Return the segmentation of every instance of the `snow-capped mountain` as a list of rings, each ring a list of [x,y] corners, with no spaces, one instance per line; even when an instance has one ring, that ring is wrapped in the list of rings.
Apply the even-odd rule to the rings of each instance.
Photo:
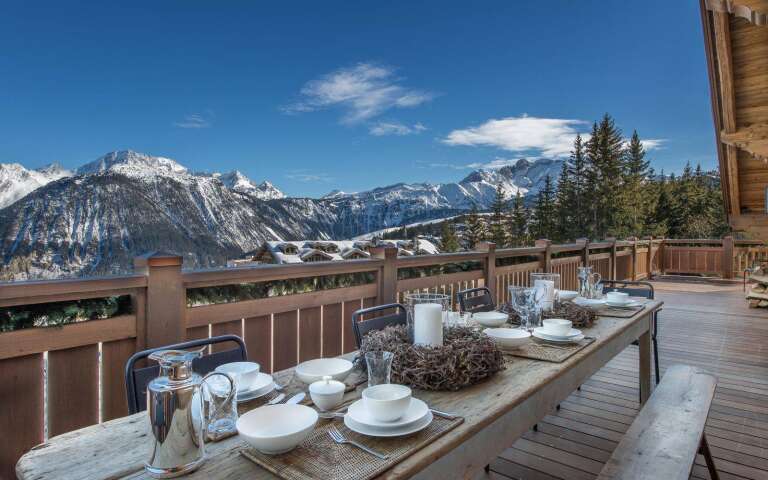
[[[11,204],[38,188],[52,181],[71,175],[69,171],[65,170],[60,166],[56,164],[52,164],[37,170],[30,170],[17,163],[10,164],[0,164],[0,209]]]
[[[561,161],[520,161],[516,165],[497,170],[473,172],[458,183],[432,184],[399,184],[357,193],[336,192],[320,199],[288,198],[269,182],[255,183],[238,171],[221,174],[193,173],[175,160],[128,151],[110,153],[77,169],[73,174],[54,168],[31,172],[17,165],[0,165],[0,198],[12,198],[0,212],[0,277],[16,279],[92,275],[130,271],[134,256],[153,250],[173,251],[184,255],[186,268],[221,266],[228,260],[253,250],[266,240],[336,239],[347,238],[384,228],[450,216],[466,211],[476,203],[480,209],[490,207],[498,183],[511,195],[518,191],[535,192],[547,173],[557,176]]]

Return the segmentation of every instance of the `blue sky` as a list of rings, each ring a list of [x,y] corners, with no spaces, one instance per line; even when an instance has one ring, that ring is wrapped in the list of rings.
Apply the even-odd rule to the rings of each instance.
[[[566,155],[574,133],[588,131],[591,122],[609,111],[628,136],[634,128],[646,140],[654,168],[679,171],[686,161],[717,167],[698,1],[693,0],[628,2],[620,0],[444,2],[261,2],[166,0],[159,2],[5,2],[0,21],[0,162],[18,162],[33,168],[55,161],[72,168],[112,150],[128,149],[175,158],[191,169],[217,171],[239,169],[256,181],[268,179],[289,194],[317,196],[336,188],[353,191],[404,181],[456,181],[476,167],[500,165],[521,157]]]

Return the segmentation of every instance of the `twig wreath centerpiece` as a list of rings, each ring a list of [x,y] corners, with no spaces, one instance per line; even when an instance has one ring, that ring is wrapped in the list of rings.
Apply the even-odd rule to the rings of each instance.
[[[394,354],[391,376],[392,383],[408,385],[416,389],[438,391],[455,391],[485,380],[504,368],[504,359],[502,353],[493,341],[483,333],[467,327],[452,327],[445,330],[442,347],[433,347],[410,344],[408,337],[407,326],[399,325],[367,333],[363,339],[359,358],[364,358],[365,353],[373,351],[388,351]]]
[[[588,308],[580,306],[572,302],[561,302],[556,308],[549,312],[544,312],[542,315],[543,318],[561,318],[569,320],[573,323],[573,328],[588,328],[592,326],[597,319],[598,316],[596,312]],[[503,310],[509,314],[510,322],[515,323],[519,323],[519,316],[514,310],[511,305],[507,304]]]

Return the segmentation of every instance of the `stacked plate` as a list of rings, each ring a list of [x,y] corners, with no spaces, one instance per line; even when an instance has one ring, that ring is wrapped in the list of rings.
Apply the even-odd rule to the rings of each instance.
[[[534,329],[533,334],[534,337],[547,342],[556,343],[574,343],[583,339],[584,335],[580,330],[572,328],[566,335],[556,335],[551,333],[544,327],[539,327]]]
[[[632,309],[642,307],[645,303],[644,301],[640,301],[632,299],[628,299],[627,301],[621,302],[613,302],[606,300],[606,304],[608,307],[619,308],[628,308]]]
[[[412,397],[408,410],[402,417],[392,422],[382,422],[373,419],[366,409],[362,399],[357,401],[350,406],[347,413],[344,417],[344,423],[351,430],[360,434],[376,437],[397,437],[415,433],[429,426],[433,419],[433,415],[425,402]]]
[[[275,384],[271,375],[264,373],[259,373],[254,379],[247,383],[238,385],[236,398],[237,402],[243,402],[252,400],[261,397],[270,393],[275,389]]]

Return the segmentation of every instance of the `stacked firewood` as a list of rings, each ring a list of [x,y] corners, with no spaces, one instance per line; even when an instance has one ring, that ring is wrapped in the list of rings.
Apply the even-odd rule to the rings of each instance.
[[[753,308],[768,308],[768,267],[763,267],[762,269],[755,271],[750,277],[750,281],[755,282],[752,286],[746,297],[749,303],[749,306]]]

